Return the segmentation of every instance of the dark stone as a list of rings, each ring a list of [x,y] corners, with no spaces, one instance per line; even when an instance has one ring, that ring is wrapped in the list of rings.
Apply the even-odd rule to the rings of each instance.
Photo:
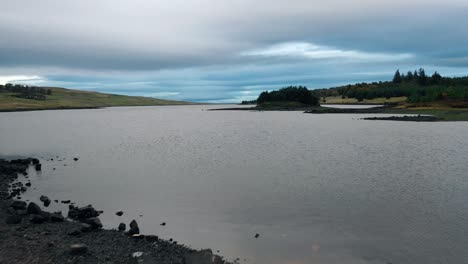
[[[70,209],[68,213],[68,217],[69,217],[76,220],[82,221],[89,218],[96,217],[100,214],[90,205],[87,206],[79,208],[75,207],[70,207]]]
[[[225,263],[222,257],[218,256],[219,255],[214,255],[212,261],[213,264],[223,264]]]
[[[53,222],[62,222],[64,221],[64,217],[61,213],[61,212],[59,213],[54,213],[50,215],[50,220]]]
[[[28,181],[25,185],[29,187],[31,186],[31,183],[29,182]]]
[[[152,235],[147,235],[146,237],[145,235],[145,240],[149,241],[150,242],[155,242],[159,240],[158,236]]]
[[[80,159],[76,157],[72,160],[77,161]]]
[[[10,207],[14,208],[16,210],[25,210],[27,206],[27,203],[23,201],[13,201],[10,205]]]
[[[39,215],[43,217],[46,221],[50,220],[51,216],[51,213],[50,212],[42,211]]]
[[[94,228],[97,229],[102,228],[102,224],[99,218],[97,217],[93,217],[86,219],[84,222],[90,225]]]
[[[74,244],[70,246],[70,253],[73,255],[80,255],[85,254],[88,250],[88,249],[87,245],[83,244]]]
[[[44,223],[46,220],[43,216],[39,215],[33,215],[30,221],[33,223],[38,224]]]
[[[139,231],[139,227],[136,221],[137,220],[132,220],[129,226],[128,236],[129,235],[139,234],[140,230]]]
[[[115,213],[117,216],[122,216],[123,215],[123,211],[119,211]]]
[[[164,222],[159,225],[164,226],[167,224]]]
[[[74,230],[68,233],[68,235],[73,236],[79,236],[81,233],[81,231],[76,229],[77,230]]]
[[[260,236],[258,233],[257,234],[256,233],[254,237],[257,238]]]
[[[118,230],[121,231],[125,231],[126,227],[125,223],[120,223],[118,227]]]
[[[19,224],[21,222],[22,218],[20,215],[10,215],[12,216],[8,216],[5,220],[6,224]]]
[[[47,196],[41,196],[40,199],[40,201],[42,201],[44,206],[47,207],[50,205],[51,201]]]
[[[35,203],[34,202],[30,202],[27,208],[28,215],[29,214],[35,214],[39,215],[42,211],[39,206]]]
[[[37,164],[36,163],[35,168],[37,171],[41,171],[42,167],[42,165],[41,164]]]
[[[35,165],[39,164],[39,160],[36,158],[32,158],[31,161],[33,165]]]

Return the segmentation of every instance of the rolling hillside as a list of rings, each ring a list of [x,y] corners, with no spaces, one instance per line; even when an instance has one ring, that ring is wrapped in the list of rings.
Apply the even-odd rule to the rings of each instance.
[[[118,106],[145,106],[168,105],[175,105],[192,104],[188,102],[164,100],[160,99],[146,97],[128,96],[102,93],[69,89],[52,87],[41,87],[45,89],[50,89],[51,94],[46,96],[46,100],[39,100],[23,98],[19,97],[18,94],[10,91],[0,91],[0,111],[13,111],[32,110],[55,109],[91,108]]]

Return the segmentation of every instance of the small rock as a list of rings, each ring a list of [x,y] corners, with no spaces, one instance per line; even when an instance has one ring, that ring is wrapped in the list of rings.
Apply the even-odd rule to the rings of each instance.
[[[32,158],[31,160],[33,165],[39,164],[39,160],[36,158]]]
[[[166,222],[164,222],[159,225],[164,226],[166,225]]]
[[[14,208],[16,210],[22,210],[26,209],[27,205],[27,203],[23,201],[13,201],[10,205],[10,207]]]
[[[27,208],[28,215],[29,214],[34,214],[39,215],[42,211],[39,206],[35,203],[34,202],[30,202]]]
[[[35,167],[36,171],[41,171],[42,167],[42,165],[40,164],[36,164]]]
[[[78,255],[85,254],[88,250],[88,249],[87,245],[83,244],[74,244],[70,246],[70,253],[73,255]]]
[[[40,199],[40,201],[42,201],[44,206],[47,207],[50,205],[51,201],[47,196],[41,196]]]
[[[19,224],[21,222],[22,218],[21,216],[17,215],[10,215],[12,216],[8,216],[5,220],[6,224]]]
[[[61,203],[66,204],[68,204],[72,201],[68,200],[62,200]]]
[[[58,200],[54,200],[55,204],[56,203],[60,202]]]
[[[29,187],[31,186],[31,183],[29,182],[28,181],[25,185]]]
[[[132,255],[133,258],[139,258],[143,256],[143,252],[134,252]]]
[[[118,227],[118,230],[121,231],[125,231],[126,227],[125,223],[120,223]]]
[[[137,223],[136,220],[132,220],[130,224],[129,230],[128,233],[130,235],[139,234],[140,231]]]
[[[117,216],[122,216],[123,215],[123,211],[119,211],[115,213]]]
[[[78,161],[80,159],[76,157],[72,159],[75,161]]]
[[[260,236],[258,233],[257,234],[256,233],[254,237],[257,238]]]
[[[43,216],[39,215],[33,215],[30,221],[33,223],[37,224],[44,223],[46,220]]]

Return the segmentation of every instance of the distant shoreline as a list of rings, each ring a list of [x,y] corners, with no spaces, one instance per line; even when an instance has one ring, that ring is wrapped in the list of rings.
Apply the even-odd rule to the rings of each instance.
[[[96,109],[112,108],[121,107],[143,107],[160,106],[164,107],[165,106],[180,106],[201,105],[205,105],[203,104],[192,103],[189,103],[185,104],[176,104],[154,105],[127,105],[111,106],[107,106],[85,107],[66,107],[44,108],[28,108],[6,109],[0,109],[0,113],[5,112],[21,112],[36,111],[57,110],[75,110]]]

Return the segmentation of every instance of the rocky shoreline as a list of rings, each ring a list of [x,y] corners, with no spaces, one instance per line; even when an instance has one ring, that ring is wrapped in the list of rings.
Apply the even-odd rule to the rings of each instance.
[[[18,181],[18,174],[27,175],[27,171],[31,166],[37,170],[41,170],[41,164],[38,159],[28,158],[29,159],[4,160],[0,158],[0,263],[105,263],[156,263],[167,264],[171,263],[190,264],[216,264],[227,263],[219,256],[213,255],[210,249],[198,251],[189,248],[174,241],[161,239],[154,235],[141,235],[138,224],[134,219],[125,233],[126,223],[121,223],[117,229],[103,229],[99,216],[102,212],[94,209],[92,205],[82,206],[76,206],[70,201],[62,201],[62,203],[70,203],[67,217],[63,216],[61,212],[49,212],[45,210],[52,201],[46,196],[40,196],[41,206],[35,203],[21,200],[21,196],[31,185],[30,181],[25,183]]]
[[[375,120],[394,121],[403,121],[422,122],[432,122],[441,121],[441,119],[434,116],[424,115],[413,115],[411,116],[405,115],[404,116],[400,116],[380,117],[371,117],[361,118],[364,120]]]

